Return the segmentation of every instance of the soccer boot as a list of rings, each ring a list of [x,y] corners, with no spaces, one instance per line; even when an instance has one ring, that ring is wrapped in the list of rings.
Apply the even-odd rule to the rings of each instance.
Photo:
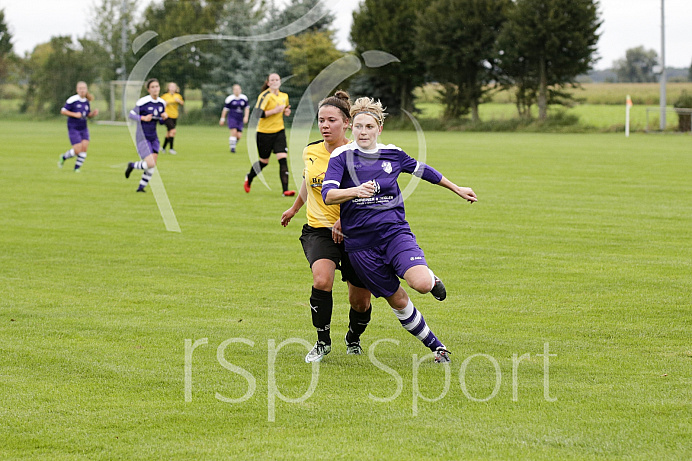
[[[128,178],[129,178],[134,168],[134,164],[131,162],[129,162],[125,172],[125,177]]]
[[[331,352],[331,344],[327,344],[321,341],[317,341],[315,345],[311,351],[306,355],[305,360],[306,363],[319,362],[323,359],[323,357]]]
[[[345,338],[344,337],[347,348],[346,352],[348,356],[349,355],[361,355],[363,354],[363,350],[360,344],[360,340],[353,342],[349,343],[347,339]]]
[[[447,295],[445,286],[441,280],[435,275],[435,283],[433,287],[430,292],[436,300],[441,301],[445,300]]]
[[[147,192],[143,186],[139,186],[137,190],[136,191],[136,192],[140,192],[145,193]]]
[[[283,192],[283,196],[291,197],[295,195],[295,191],[291,190],[288,190]]]
[[[57,163],[58,168],[62,168],[64,164],[65,160],[62,154],[61,154],[59,159]]]
[[[169,149],[169,154],[173,155],[177,155],[177,153],[174,149],[170,148],[172,149]]]
[[[450,356],[451,352],[449,352],[443,345],[442,347],[438,347],[434,352],[434,362],[437,363],[446,363],[451,362]]]
[[[246,176],[244,180],[244,186],[243,186],[246,193],[249,193],[251,189],[251,186],[247,176]]]

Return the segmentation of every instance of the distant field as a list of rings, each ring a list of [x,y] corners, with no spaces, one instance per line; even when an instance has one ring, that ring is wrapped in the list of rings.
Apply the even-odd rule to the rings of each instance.
[[[481,201],[470,206],[440,187],[421,182],[407,201],[407,216],[431,267],[445,281],[449,295],[441,304],[428,295],[412,294],[413,301],[453,354],[449,368],[432,365],[426,349],[401,327],[383,299],[373,300],[373,319],[363,337],[363,346],[372,356],[347,356],[342,341],[347,325],[346,289],[337,282],[332,332],[334,351],[314,370],[302,360],[314,338],[308,302],[312,279],[298,239],[305,216],[302,211],[286,229],[278,225],[281,214],[293,201],[281,196],[275,159],[263,172],[271,190],[256,181],[249,195],[242,190],[242,178],[251,165],[244,139],[236,155],[227,152],[227,129],[208,126],[181,126],[176,143],[178,156],[162,155],[157,169],[182,232],[167,232],[153,194],[136,194],[138,174],[126,181],[122,171],[136,157],[129,134],[123,127],[93,125],[91,149],[82,173],[55,166],[59,154],[68,148],[64,120],[35,123],[1,120],[0,205],[0,459],[110,460],[115,459],[214,459],[301,460],[324,459],[433,460],[692,459],[692,397],[692,290],[691,137],[670,135],[566,134],[425,132],[425,160],[454,181],[474,188]],[[396,143],[423,161],[416,133],[385,130],[382,141]],[[299,148],[291,156],[292,177],[300,179]]]
[[[656,83],[587,83],[576,89],[570,90],[575,98],[582,99],[584,104],[603,105],[624,105],[627,95],[631,95],[634,105],[658,105],[660,96],[660,85]],[[671,106],[684,90],[692,94],[692,81],[683,83],[667,83],[666,88],[667,95],[666,100]],[[416,89],[415,94],[420,102],[435,102],[438,86],[432,84]],[[493,93],[492,102],[514,104],[514,96],[512,91],[501,91]]]

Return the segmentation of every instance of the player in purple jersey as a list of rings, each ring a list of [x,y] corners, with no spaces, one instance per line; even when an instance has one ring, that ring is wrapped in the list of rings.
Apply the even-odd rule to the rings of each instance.
[[[159,98],[160,86],[158,79],[153,78],[146,81],[146,88],[150,95],[139,99],[129,114],[130,119],[137,121],[136,143],[140,161],[129,163],[124,174],[127,179],[135,168],[144,170],[138,187],[137,192],[146,192],[145,188],[154,173],[160,147],[156,130],[157,124],[164,124],[167,117],[165,110],[166,104],[164,100]]]
[[[230,152],[235,154],[235,149],[238,141],[240,140],[244,124],[247,124],[249,119],[249,102],[247,96],[243,94],[240,84],[234,84],[232,88],[233,93],[226,98],[219,122],[219,126],[223,126],[228,114],[228,127],[230,131],[229,144]]]
[[[88,91],[87,83],[80,81],[76,86],[77,93],[68,99],[65,104],[60,113],[67,116],[68,135],[72,148],[61,155],[58,161],[58,167],[62,168],[66,159],[77,157],[74,168],[74,172],[79,172],[87,156],[87,151],[90,139],[87,123],[87,119],[98,115],[98,109],[91,110],[90,103],[94,98]]]
[[[449,352],[441,341],[434,335],[401,286],[399,278],[405,279],[409,286],[420,293],[432,293],[435,298],[441,301],[447,297],[443,282],[427,267],[424,253],[418,245],[406,219],[403,198],[397,182],[398,176],[403,172],[415,175],[429,182],[443,186],[470,202],[478,201],[472,188],[457,186],[434,169],[413,159],[397,146],[377,144],[377,139],[382,130],[384,115],[381,103],[368,98],[360,98],[351,107],[353,122],[352,130],[355,141],[332,152],[322,188],[322,195],[326,204],[341,204],[340,214],[346,250],[358,276],[376,297],[385,297],[404,328],[419,339],[435,353],[435,362],[449,362]]]

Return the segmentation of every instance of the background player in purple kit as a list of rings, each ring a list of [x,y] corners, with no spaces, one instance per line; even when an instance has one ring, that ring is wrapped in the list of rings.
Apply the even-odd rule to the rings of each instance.
[[[247,124],[249,119],[249,104],[247,96],[243,94],[240,84],[234,84],[232,88],[233,93],[226,98],[219,123],[222,127],[228,114],[228,127],[230,131],[229,144],[230,152],[235,153],[236,144],[240,140],[244,124]]]
[[[434,169],[413,159],[397,146],[377,144],[377,139],[382,130],[384,115],[381,103],[368,98],[360,98],[352,105],[351,112],[353,119],[352,131],[355,141],[337,149],[332,153],[322,187],[322,195],[326,204],[341,204],[340,215],[346,250],[359,278],[376,297],[385,297],[404,328],[419,339],[435,353],[435,362],[449,362],[449,352],[441,341],[434,335],[401,286],[399,277],[404,278],[410,287],[421,293],[431,292],[440,302],[446,298],[446,290],[440,279],[428,268],[423,251],[419,247],[406,219],[403,198],[397,182],[398,175],[403,172],[415,175],[427,181],[447,188],[470,202],[478,201],[472,188],[457,186]]]
[[[78,173],[87,156],[87,151],[90,139],[87,123],[87,119],[98,115],[98,109],[91,110],[90,103],[94,97],[88,92],[88,88],[85,82],[81,81],[76,84],[76,94],[69,98],[66,102],[60,113],[68,117],[67,124],[68,130],[68,134],[72,148],[61,155],[58,161],[58,167],[62,168],[65,160],[77,156],[74,171]]]
[[[129,118],[138,122],[136,137],[137,150],[141,160],[137,162],[129,162],[125,173],[127,179],[135,168],[144,170],[137,192],[146,192],[145,188],[154,173],[160,147],[156,129],[157,123],[164,124],[167,117],[165,110],[166,103],[163,99],[159,98],[160,86],[158,79],[153,78],[146,81],[146,86],[149,96],[142,97],[137,101],[135,107],[129,112]]]

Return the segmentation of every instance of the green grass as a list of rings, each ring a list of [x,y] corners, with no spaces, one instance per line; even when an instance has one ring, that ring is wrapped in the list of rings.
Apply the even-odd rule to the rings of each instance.
[[[291,338],[314,342],[308,304],[311,276],[298,241],[304,213],[283,229],[278,220],[291,201],[280,196],[275,160],[264,171],[272,191],[256,182],[250,195],[243,192],[240,181],[250,166],[244,141],[238,155],[227,154],[227,130],[216,127],[180,127],[175,156],[161,155],[158,169],[183,232],[167,232],[152,194],[135,194],[137,179],[122,177],[126,162],[137,158],[124,128],[92,125],[90,154],[81,175],[55,166],[58,154],[68,148],[64,122],[2,122],[0,269],[0,458],[7,459],[638,459],[690,459],[692,360],[690,308],[692,301],[692,201],[690,137],[681,136],[601,134],[593,135],[426,133],[427,161],[457,183],[474,187],[481,201],[470,206],[441,188],[422,182],[407,201],[407,217],[431,266],[447,285],[449,298],[441,304],[428,295],[411,295],[431,327],[453,352],[450,390],[437,402],[418,401],[417,416],[414,412],[412,357],[427,354],[419,342],[401,328],[383,300],[375,300],[373,318],[362,340],[366,351],[381,339],[374,353],[391,371],[378,368],[368,357],[346,356],[341,341],[347,326],[346,289],[336,284],[333,327],[334,350],[320,366],[316,392],[300,404],[275,400],[275,421],[269,421],[270,346]],[[296,400],[308,390],[312,368],[303,362],[306,347],[291,343],[277,353],[274,377],[281,394]],[[432,399],[443,391],[445,368],[422,362],[416,376],[422,394]],[[241,403],[223,403],[215,395],[239,399],[249,390],[247,378],[220,365],[217,348],[232,338],[245,338],[255,345],[235,343],[222,350],[226,360],[255,376],[255,394]],[[185,401],[185,342],[206,338],[208,343],[193,351],[191,400]],[[497,396],[481,403],[466,396],[458,378],[464,374],[467,394],[482,400],[493,392],[496,376],[491,360],[479,356],[462,366],[473,354],[488,354],[502,370]],[[416,155],[415,132],[385,132],[383,142],[394,142]],[[512,355],[531,355],[518,365],[517,401],[513,401]],[[544,343],[550,347],[548,402],[544,396]],[[402,394],[388,402],[376,402],[370,396],[391,397],[397,389],[396,375],[401,378]]]

